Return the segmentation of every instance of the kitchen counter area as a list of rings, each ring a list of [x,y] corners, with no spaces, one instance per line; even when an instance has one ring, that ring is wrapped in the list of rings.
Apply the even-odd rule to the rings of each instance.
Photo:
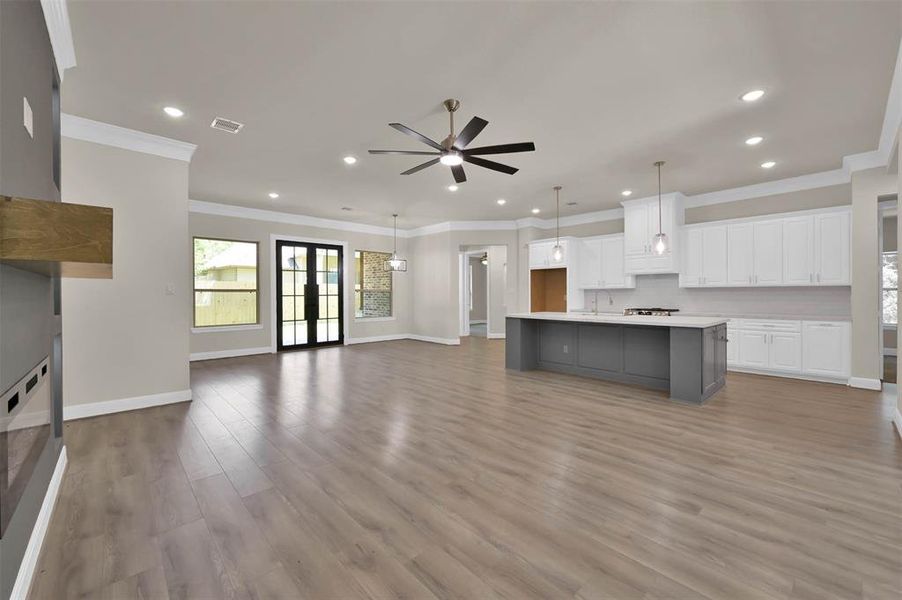
[[[623,383],[640,385],[668,391],[672,400],[701,404],[718,392],[725,384],[727,352],[726,317],[628,315],[584,313],[533,312],[508,315],[507,320],[506,351],[506,368],[523,371],[538,369],[579,375]]]

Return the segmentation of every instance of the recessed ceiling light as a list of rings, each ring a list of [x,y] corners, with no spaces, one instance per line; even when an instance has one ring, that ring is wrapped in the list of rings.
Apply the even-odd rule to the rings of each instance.
[[[279,198],[279,194],[276,192],[271,192],[267,195],[272,199],[276,199]]]
[[[357,158],[353,156],[349,155],[343,158],[343,160],[346,164],[351,165],[355,164],[357,162]]]
[[[745,144],[748,145],[753,146],[758,144],[762,142],[764,138],[760,136],[754,136],[745,140]]]
[[[506,204],[506,200],[502,198],[496,201],[498,205],[502,205]]]
[[[761,163],[761,167],[765,169],[769,169],[773,168],[776,164],[776,162],[774,161],[768,161]]]
[[[632,195],[632,190],[628,189],[621,191],[621,195],[625,197]]]
[[[182,117],[185,113],[180,109],[176,107],[168,106],[163,109],[166,114],[171,117],[176,118]]]
[[[530,211],[534,214],[538,214],[540,211],[540,209],[538,208],[534,208]]]
[[[741,99],[746,102],[753,102],[758,100],[766,93],[762,90],[752,90],[747,92],[741,96]]]
[[[458,190],[460,186],[453,184],[450,185],[448,185],[447,188],[449,191],[454,192]]]

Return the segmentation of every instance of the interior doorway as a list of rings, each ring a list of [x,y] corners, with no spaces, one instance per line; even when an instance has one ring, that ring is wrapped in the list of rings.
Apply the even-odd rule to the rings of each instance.
[[[495,338],[505,338],[504,323],[506,314],[507,268],[507,246],[498,245],[461,247],[459,258],[459,312],[460,336]]]
[[[344,340],[344,271],[342,246],[282,240],[277,240],[275,245],[276,255],[276,346],[278,350],[297,349],[343,344]]]

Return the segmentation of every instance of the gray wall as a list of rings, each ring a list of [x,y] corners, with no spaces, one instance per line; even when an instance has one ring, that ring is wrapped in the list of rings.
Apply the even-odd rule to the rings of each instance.
[[[0,2],[0,142],[0,194],[59,202],[60,195],[53,177],[53,150],[59,122],[54,117],[52,94],[55,72],[54,60],[41,6],[37,0],[18,2]],[[0,269],[0,391],[4,391],[50,353],[52,335],[59,331],[60,321],[52,312],[52,279],[3,265]],[[0,598],[5,599],[10,595],[21,561],[62,447],[62,438],[51,435],[40,455],[18,505],[0,539]],[[27,98],[34,114],[34,139],[28,135],[22,123],[23,97]],[[0,460],[5,464],[7,460],[5,444],[0,450]],[[8,416],[4,405],[0,410],[0,419]],[[59,426],[60,410],[56,405],[55,416]],[[30,406],[20,404],[22,412]],[[42,386],[52,385],[48,380]]]

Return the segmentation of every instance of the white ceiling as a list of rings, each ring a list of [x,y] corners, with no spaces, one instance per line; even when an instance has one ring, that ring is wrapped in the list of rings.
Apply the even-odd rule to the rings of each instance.
[[[190,196],[194,199],[387,225],[396,211],[402,227],[452,220],[522,218],[536,205],[545,217],[553,214],[552,185],[563,184],[564,215],[619,206],[621,189],[631,188],[636,198],[656,192],[655,160],[664,160],[664,190],[695,194],[838,168],[844,155],[876,149],[902,29],[902,2],[588,3],[421,2],[69,2],[78,66],[67,72],[63,89],[64,112],[198,144],[190,173]],[[522,169],[513,177],[466,165],[469,180],[454,194],[444,188],[453,181],[448,168],[437,165],[405,178],[398,173],[419,163],[416,157],[370,157],[367,148],[429,149],[386,125],[397,120],[439,141],[448,133],[442,99],[459,97],[458,129],[475,114],[490,122],[472,146],[534,140],[535,153],[491,157]],[[247,123],[236,136],[208,128],[215,115]],[[756,87],[768,93],[754,105],[741,102],[738,95]],[[175,121],[161,113],[166,104],[182,108],[187,116]],[[765,136],[763,144],[748,148],[743,141],[752,134]],[[361,159],[351,168],[341,161],[346,153]],[[769,158],[779,163],[767,172],[758,165]],[[272,189],[282,194],[277,201],[266,196]]]

